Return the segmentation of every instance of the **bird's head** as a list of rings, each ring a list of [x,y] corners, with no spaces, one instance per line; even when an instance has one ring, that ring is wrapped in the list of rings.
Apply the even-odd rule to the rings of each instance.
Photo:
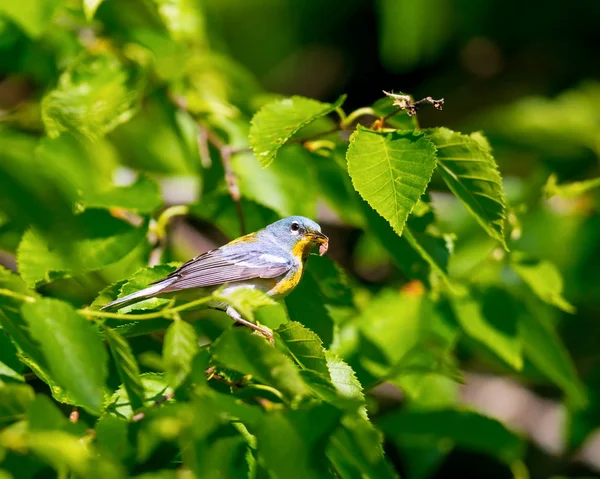
[[[318,246],[320,256],[324,255],[327,251],[328,247],[328,237],[321,232],[321,227],[315,222],[305,217],[299,216],[291,216],[273,223],[266,227],[266,231],[275,237],[278,243],[287,246],[295,256],[306,257],[313,247]]]

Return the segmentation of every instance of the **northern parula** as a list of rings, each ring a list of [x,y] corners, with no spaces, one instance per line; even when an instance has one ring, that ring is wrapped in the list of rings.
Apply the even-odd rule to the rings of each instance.
[[[320,255],[325,254],[328,248],[328,240],[317,223],[305,217],[299,216],[292,216],[273,223],[263,229],[236,239],[216,249],[204,253],[190,260],[166,277],[141,290],[118,299],[106,305],[102,309],[112,308],[154,297],[181,291],[200,288],[207,294],[221,287],[224,295],[238,288],[248,288],[259,289],[275,299],[282,298],[293,290],[301,279],[306,259],[313,248],[318,246]],[[243,318],[233,307],[220,303],[208,305],[223,310],[234,320],[259,331],[271,338],[270,332]]]

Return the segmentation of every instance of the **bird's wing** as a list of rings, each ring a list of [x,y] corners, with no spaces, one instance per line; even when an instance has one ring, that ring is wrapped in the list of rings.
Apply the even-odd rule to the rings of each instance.
[[[238,247],[230,246],[209,251],[187,262],[169,276],[178,278],[168,285],[168,290],[173,291],[190,288],[208,287],[230,282],[242,281],[257,278],[275,278],[288,272],[293,265],[293,259],[277,253],[267,253],[258,246],[245,244]]]

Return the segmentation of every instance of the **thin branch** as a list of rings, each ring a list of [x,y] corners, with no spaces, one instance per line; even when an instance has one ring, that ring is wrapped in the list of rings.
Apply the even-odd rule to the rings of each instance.
[[[241,235],[245,235],[247,231],[241,201],[241,196],[236,176],[231,165],[231,156],[246,149],[237,149],[225,144],[221,139],[205,126],[198,124],[199,129],[203,131],[207,141],[211,143],[219,151],[225,174],[225,180],[230,195],[234,203],[240,224]]]
[[[6,289],[0,288],[0,295],[3,296],[14,298],[24,302],[33,303],[36,301],[36,298],[31,296],[26,295],[19,293]]]

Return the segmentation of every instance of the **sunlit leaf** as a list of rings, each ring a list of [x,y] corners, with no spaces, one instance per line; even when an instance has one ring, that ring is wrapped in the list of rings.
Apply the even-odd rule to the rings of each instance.
[[[27,303],[22,306],[22,313],[29,326],[32,337],[38,342],[53,378],[60,385],[82,406],[97,415],[101,410],[104,397],[104,381],[107,374],[107,354],[98,331],[93,325],[66,303],[57,300],[44,298],[32,303]]]
[[[242,315],[242,317],[249,319],[250,321],[254,320],[254,311],[259,308],[265,306],[271,306],[276,304],[274,300],[263,292],[257,289],[244,288],[240,288],[225,294],[223,294],[217,291],[214,297],[221,298]]]
[[[276,331],[277,336],[285,346],[290,355],[300,366],[317,372],[327,377],[329,376],[325,353],[321,339],[313,332],[297,322],[290,322],[279,327]]]
[[[310,99],[296,96],[273,102],[266,105],[253,116],[250,131],[250,146],[264,167],[269,166],[275,158],[280,147],[284,145],[296,132],[313,121],[332,112],[343,103],[345,96],[340,97],[334,104],[323,103]]]
[[[142,373],[140,378],[144,391],[144,404],[146,407],[155,405],[158,402],[164,402],[165,395],[173,394],[173,390],[168,385],[163,374],[155,373]],[[105,413],[121,418],[129,420],[133,417],[134,412],[128,399],[127,392],[122,385],[111,397],[105,409]]]
[[[543,189],[544,194],[549,198],[552,197],[557,196],[568,199],[576,198],[593,189],[600,187],[600,178],[596,178],[575,182],[565,183],[558,185],[556,174],[551,174],[548,179]]]
[[[53,14],[59,4],[54,0],[26,0],[21,2],[4,1],[0,3],[0,13],[14,21],[18,25],[31,37],[38,37],[47,29],[51,22]]]
[[[427,138],[434,144],[437,149],[438,170],[451,191],[458,197],[466,208],[470,212],[489,235],[497,240],[506,248],[504,236],[505,204],[501,178],[495,161],[491,153],[491,148],[485,138],[479,133],[475,133],[469,136],[454,132],[445,128],[438,128],[427,131]]]
[[[370,206],[389,222],[398,235],[402,234],[405,222],[421,196],[430,180],[436,164],[435,147],[423,134],[412,132],[398,132],[384,133],[372,131],[359,126],[356,132],[352,134],[347,154],[348,170],[355,188]]]
[[[537,259],[520,252],[516,252],[511,255],[511,265],[514,270],[520,277],[542,301],[549,303],[568,313],[574,313],[575,309],[563,296],[563,279],[558,269],[551,262]]]

